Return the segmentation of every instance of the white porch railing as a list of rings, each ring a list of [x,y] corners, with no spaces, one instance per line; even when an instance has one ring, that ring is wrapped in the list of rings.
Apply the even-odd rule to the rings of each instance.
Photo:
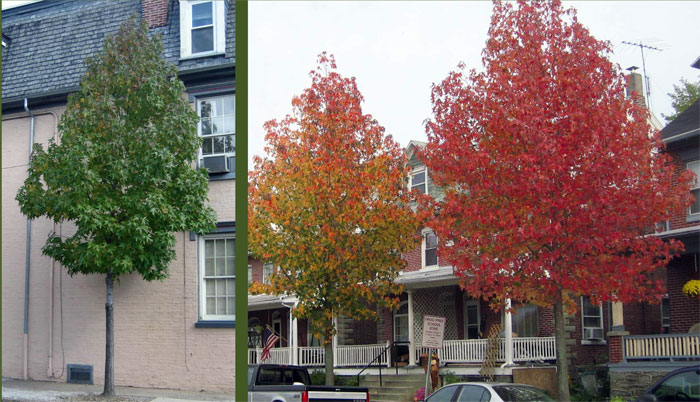
[[[291,349],[287,347],[283,348],[272,348],[270,351],[270,357],[266,359],[264,363],[269,364],[291,364]],[[248,364],[256,364],[261,363],[259,359],[262,352],[262,348],[257,348],[253,349],[248,349]]]
[[[364,367],[373,361],[385,349],[389,346],[388,342],[385,344],[358,345],[342,345],[337,346],[337,352],[335,366],[346,367]],[[375,363],[381,365],[390,366],[390,359],[391,355],[390,351],[386,351]]]
[[[623,336],[623,358],[626,360],[652,360],[699,359],[700,353],[700,335],[696,334],[662,334],[658,335],[645,335]]]
[[[325,351],[323,347],[299,347],[298,349],[299,365],[308,366],[325,366],[325,361],[324,357],[325,355]]]
[[[480,363],[484,361],[488,339],[473,339],[471,340],[447,340],[443,342],[443,348],[437,352],[441,363]],[[556,360],[555,337],[514,337],[513,342],[513,362]],[[364,367],[381,353],[388,344],[373,344],[369,345],[356,345],[336,346],[335,367]],[[297,347],[298,364],[309,367],[319,367],[325,364],[324,347]],[[292,364],[291,350],[287,348],[273,348],[269,359],[264,363],[279,364]],[[700,355],[700,342],[697,336],[692,340],[685,340],[689,345],[688,354]],[[259,357],[262,352],[261,348],[249,349],[248,363],[252,364],[260,363]],[[505,339],[501,339],[496,361],[505,362]],[[378,360],[379,364],[389,367],[391,363],[390,358],[392,354],[388,351]],[[416,351],[416,360],[422,355],[428,353],[428,349],[417,346]]]

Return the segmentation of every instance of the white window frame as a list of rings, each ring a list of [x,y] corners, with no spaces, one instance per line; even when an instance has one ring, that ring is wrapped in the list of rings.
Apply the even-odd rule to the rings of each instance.
[[[262,278],[262,283],[265,284],[269,284],[270,282],[269,278],[275,271],[274,264],[270,263],[264,263],[263,265]]]
[[[413,179],[414,175],[421,173],[425,173],[424,177],[425,177],[424,183],[423,184],[425,189],[424,193],[425,195],[429,195],[428,186],[428,168],[424,166],[418,166],[420,167],[415,167],[411,172],[409,178],[408,189],[409,191],[413,191]]]
[[[232,93],[228,93],[224,94],[214,94],[210,96],[202,96],[196,98],[196,112],[199,117],[197,128],[198,135],[202,141],[207,138],[223,137],[233,135],[234,148],[231,152],[215,153],[204,155],[203,150],[203,146],[201,143],[198,151],[200,160],[204,158],[220,156],[225,156],[226,158],[235,156],[235,107],[235,95]],[[219,98],[226,98],[228,97],[232,98],[234,103],[233,124],[233,130],[220,133],[202,135],[202,127],[201,106],[202,102],[215,100]],[[216,117],[222,117],[222,121],[224,121],[225,116],[230,116],[228,115],[221,114]],[[223,99],[222,104],[223,106]]]
[[[421,270],[433,270],[439,268],[439,258],[436,257],[436,264],[432,265],[426,265],[426,248],[427,244],[426,243],[427,235],[430,234],[434,235],[434,231],[430,229],[423,229],[421,233]],[[437,254],[437,248],[439,245],[439,239],[436,235],[437,241],[437,245],[435,248]]]
[[[700,190],[700,160],[697,160],[686,163],[686,167],[687,169],[696,174],[695,180],[690,189],[690,192],[696,191]],[[700,216],[700,211],[692,213],[691,209],[692,205],[688,207],[688,216]],[[694,169],[691,165],[698,165]],[[700,197],[700,192],[697,196]]]
[[[224,234],[206,235],[199,237],[199,295],[200,299],[199,303],[200,309],[200,321],[235,321],[235,304],[236,300],[235,291],[235,265],[233,275],[216,276],[216,279],[234,279],[234,314],[218,315],[207,314],[206,303],[206,277],[205,266],[206,256],[205,254],[206,250],[205,246],[206,240],[210,240],[225,239],[234,241],[234,254],[235,252],[235,237],[233,234],[228,233]],[[235,254],[234,256],[234,265],[235,263]]]
[[[180,12],[180,58],[185,59],[211,56],[225,53],[226,41],[225,30],[226,26],[225,22],[226,16],[226,1],[198,0],[194,1],[190,0],[180,0],[179,4]],[[212,3],[213,42],[213,50],[204,52],[192,53],[191,35],[192,27],[192,6],[204,3]]]
[[[670,325],[671,321],[670,310],[670,300],[667,293],[663,298],[659,306],[660,308],[660,316],[662,327],[662,333],[670,333]],[[667,305],[667,310],[668,314],[666,317],[664,314],[664,310],[663,306],[665,302]]]
[[[590,297],[586,296],[581,296],[580,302],[581,308],[581,312],[582,344],[605,344],[606,342],[604,339],[604,320],[602,308],[602,303],[598,305],[598,316],[590,315],[585,315],[585,308],[584,304],[587,298],[590,305]],[[591,329],[600,329],[603,334],[603,337],[599,339],[587,339],[585,336],[586,328]],[[591,317],[595,317],[599,318],[600,326],[596,327],[589,326],[585,326],[585,318],[589,318]]]
[[[392,316],[393,338],[393,342],[409,342],[410,340],[408,336],[410,328],[406,327],[406,341],[399,340],[397,331],[398,329],[397,322],[397,318],[405,317],[406,319],[407,325],[411,325],[408,322],[408,301],[406,300],[399,303],[399,308],[394,312]],[[402,306],[406,306],[406,313],[398,313]]]
[[[468,318],[468,306],[476,306],[477,323],[476,321],[477,333],[479,334],[481,333],[481,329],[480,325],[481,323],[480,300],[471,298],[464,294],[463,305],[463,311],[464,339],[480,339],[478,338],[469,338],[469,327],[474,325],[469,323]]]
[[[252,265],[249,264],[248,267],[248,284],[250,285],[252,282],[252,275],[253,269]]]

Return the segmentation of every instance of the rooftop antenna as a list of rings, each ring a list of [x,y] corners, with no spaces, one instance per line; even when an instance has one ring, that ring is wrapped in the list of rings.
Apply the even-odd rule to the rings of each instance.
[[[646,103],[651,110],[650,97],[650,91],[649,78],[646,73],[645,62],[644,49],[655,50],[659,52],[663,50],[652,46],[644,45],[641,41],[638,43],[623,41],[621,43],[633,46],[638,46],[640,49],[642,58],[644,81],[645,79],[646,97]],[[635,71],[630,69],[628,70]]]

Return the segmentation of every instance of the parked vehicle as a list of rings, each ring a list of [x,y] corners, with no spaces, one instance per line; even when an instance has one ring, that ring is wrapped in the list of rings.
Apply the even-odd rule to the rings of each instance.
[[[449,384],[439,389],[430,395],[422,402],[556,402],[543,391],[535,387],[523,384],[503,383],[471,382]]]
[[[365,387],[317,386],[311,384],[310,377],[307,369],[301,366],[266,364],[248,366],[248,402],[312,402],[316,401],[331,402],[335,401],[350,402],[369,402],[369,390]]]
[[[637,402],[677,401],[700,401],[700,365],[694,365],[677,369],[669,373],[652,386],[647,392],[637,399]]]

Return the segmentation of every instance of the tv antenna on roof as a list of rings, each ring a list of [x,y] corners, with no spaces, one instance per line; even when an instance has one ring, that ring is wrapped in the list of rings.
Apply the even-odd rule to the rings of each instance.
[[[649,108],[651,108],[650,101],[650,92],[649,79],[646,73],[645,63],[644,48],[651,50],[661,51],[664,49],[661,49],[643,44],[642,42],[636,43],[626,41],[622,41],[623,44],[634,46],[638,46],[641,50],[643,74],[644,76],[646,92],[646,103]],[[635,71],[631,69],[631,68],[627,70]]]

